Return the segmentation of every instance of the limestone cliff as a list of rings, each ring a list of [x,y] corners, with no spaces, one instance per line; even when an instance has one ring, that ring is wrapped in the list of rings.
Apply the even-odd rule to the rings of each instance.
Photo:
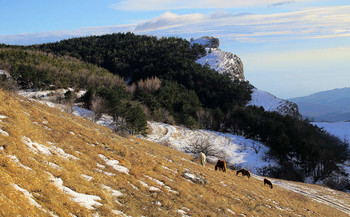
[[[191,43],[195,43],[203,45],[206,49],[207,55],[197,60],[197,62],[203,65],[209,65],[213,69],[221,73],[226,73],[230,74],[232,78],[238,78],[243,80],[245,79],[244,74],[243,64],[240,58],[235,54],[223,51],[218,48],[220,43],[218,38],[215,38],[206,36],[192,41]]]

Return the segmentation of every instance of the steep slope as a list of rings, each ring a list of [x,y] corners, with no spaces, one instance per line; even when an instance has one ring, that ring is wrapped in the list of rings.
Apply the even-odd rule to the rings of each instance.
[[[246,105],[254,105],[259,107],[261,106],[263,107],[265,111],[269,111],[273,112],[274,111],[279,113],[283,115],[289,115],[295,117],[300,117],[298,107],[296,104],[286,100],[280,99],[269,93],[265,91],[254,88],[253,91],[251,101]]]
[[[341,121],[342,122],[331,122],[333,123],[325,122],[313,122],[311,123],[321,128],[332,135],[333,135],[339,138],[339,139],[348,143],[348,148],[350,151],[350,123],[349,121],[345,122]],[[346,161],[342,164],[342,169],[346,174],[347,172],[347,176],[350,177],[350,160]]]
[[[219,45],[219,39],[211,37],[206,36],[192,41],[191,43],[194,44],[196,43],[206,47],[207,54],[196,61],[202,65],[208,65],[212,69],[216,70],[220,73],[229,73],[233,79],[234,78],[245,79],[244,74],[243,63],[240,58],[236,55],[228,52],[222,51],[218,49]],[[283,115],[290,115],[296,117],[300,117],[298,106],[294,103],[286,100],[280,99],[265,91],[254,88],[251,101],[246,105],[254,105],[259,107],[261,106],[267,111],[274,111],[279,113]]]
[[[350,119],[350,88],[339,88],[337,89],[329,90],[316,93],[304,97],[300,97],[289,99],[289,100],[297,104],[299,108],[302,115],[313,119],[316,121],[346,121]]]
[[[323,129],[329,133],[335,136],[336,136],[343,141],[348,141],[346,142],[350,143],[350,121],[344,121],[340,122],[335,122],[331,123],[327,122],[313,122],[311,123]],[[350,147],[349,148],[350,150]]]
[[[272,180],[275,185],[273,189],[264,187],[260,177],[252,177],[248,181],[246,177],[237,176],[230,170],[226,173],[214,171],[213,165],[201,166],[197,163],[191,161],[191,157],[170,148],[134,137],[127,138],[118,136],[110,129],[93,123],[88,120],[65,113],[52,104],[40,103],[0,90],[0,186],[0,216],[169,216],[225,216],[248,215],[260,216],[275,215],[330,216],[345,216],[350,214],[350,202],[348,194],[304,184],[286,182],[282,185],[278,180]],[[306,194],[296,193],[301,187],[303,192],[312,192],[329,202],[317,202]],[[197,176],[206,180],[206,184],[195,183]]]

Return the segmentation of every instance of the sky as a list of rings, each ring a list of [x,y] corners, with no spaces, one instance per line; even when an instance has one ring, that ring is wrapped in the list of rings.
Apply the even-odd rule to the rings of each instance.
[[[139,34],[162,36],[174,36],[187,39],[205,36],[213,36],[220,39],[220,49],[237,54],[243,60],[245,78],[256,87],[269,92],[278,97],[286,99],[294,97],[304,96],[321,91],[350,86],[350,0],[214,0],[98,0],[61,0],[57,1],[39,0],[0,0],[0,43],[24,45],[58,41],[63,39],[81,36],[107,34],[117,32],[132,32]]]

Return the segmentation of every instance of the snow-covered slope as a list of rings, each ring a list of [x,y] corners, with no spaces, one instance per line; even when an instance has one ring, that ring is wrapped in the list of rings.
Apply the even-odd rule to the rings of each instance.
[[[196,62],[202,64],[200,65],[204,65],[209,64],[210,68],[215,70],[219,72],[220,73],[229,73],[231,76],[244,80],[244,77],[243,64],[240,58],[236,55],[228,52],[222,51],[220,49],[214,48],[206,48],[207,54],[207,55],[197,60]]]
[[[178,126],[174,126],[156,122],[149,122],[150,132],[148,136],[145,139],[162,144],[165,144],[180,151],[185,152],[192,145],[199,141],[199,142],[204,143],[208,142],[227,162],[228,164],[238,168],[245,168],[256,174],[262,174],[262,170],[267,167],[278,167],[277,162],[266,157],[269,150],[269,148],[265,146],[260,142],[245,138],[241,136],[204,130],[192,130]],[[218,158],[211,156],[207,157],[213,161],[211,162],[216,162]]]
[[[251,101],[246,105],[254,105],[259,107],[261,106],[263,107],[265,111],[275,111],[283,115],[290,115],[296,117],[300,117],[300,116],[297,105],[296,104],[289,101],[278,98],[271,94],[265,91],[254,88],[253,91]]]
[[[262,169],[269,167],[278,167],[277,162],[266,157],[269,150],[269,148],[259,142],[239,136],[230,134],[225,134],[217,132],[205,130],[192,130],[184,127],[155,122],[148,122],[149,134],[144,139],[171,147],[182,152],[187,152],[191,145],[197,142],[208,142],[219,155],[226,160],[228,164],[237,168],[245,168],[250,170],[256,174],[262,174]],[[112,117],[107,115],[102,115],[101,119],[95,123],[112,128]],[[92,111],[91,111],[77,107],[76,106],[74,114],[83,117],[93,117]],[[217,162],[217,157],[211,156],[207,158],[213,162]]]
[[[245,79],[244,74],[243,64],[240,58],[235,54],[223,51],[218,48],[219,44],[218,39],[211,37],[202,37],[191,42],[193,44],[195,43],[200,44],[206,47],[207,54],[196,61],[202,65],[208,65],[212,69],[216,70],[220,73],[228,73],[234,78]],[[280,99],[265,91],[254,88],[252,94],[252,98],[248,105],[262,106],[266,111],[275,111],[283,115],[290,115],[296,117],[300,117],[300,113],[296,104],[286,100]]]
[[[350,142],[350,122],[348,121],[346,122],[313,122],[311,123],[323,129],[327,132],[339,138],[340,140]],[[349,148],[350,150],[350,147]]]
[[[348,148],[350,151],[350,123],[349,121],[347,122],[332,122],[334,123],[326,122],[313,122],[311,123],[323,129],[327,132],[339,138],[339,139],[348,143]],[[349,178],[350,176],[350,161],[347,161],[343,163],[345,164],[340,165],[343,167],[343,171],[347,173]]]
[[[208,64],[209,67],[221,73],[228,73],[234,78],[238,78],[244,80],[244,75],[243,64],[240,58],[235,54],[223,51],[218,49],[219,43],[219,39],[210,37],[202,37],[191,42],[193,45],[194,43],[203,45],[206,49],[207,55],[197,60],[196,62],[204,66],[204,65]]]

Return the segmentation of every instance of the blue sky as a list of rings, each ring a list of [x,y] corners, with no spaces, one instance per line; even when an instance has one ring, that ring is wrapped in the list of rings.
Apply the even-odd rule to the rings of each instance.
[[[175,36],[190,39],[208,35],[220,38],[220,49],[237,54],[243,61],[246,79],[260,89],[265,90],[281,98],[287,98],[307,95],[319,91],[350,86],[350,2],[346,0],[265,0],[193,0],[189,1],[177,0],[63,0],[56,1],[39,0],[0,0],[0,43],[13,44],[30,44],[57,41],[66,38],[89,35],[98,35],[115,32],[124,32],[131,31],[137,34],[144,34],[162,36]]]

